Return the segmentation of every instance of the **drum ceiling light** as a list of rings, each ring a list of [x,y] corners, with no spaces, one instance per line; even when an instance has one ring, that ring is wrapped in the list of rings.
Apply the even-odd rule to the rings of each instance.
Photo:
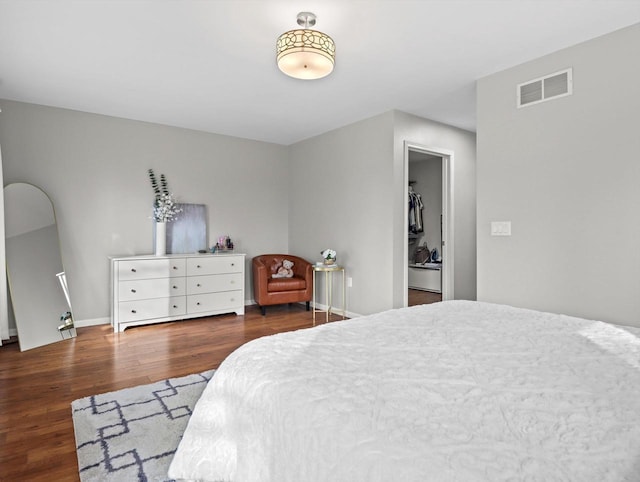
[[[335,44],[331,37],[321,32],[308,28],[314,26],[316,22],[316,16],[309,12],[300,12],[297,16],[297,23],[303,28],[285,32],[278,38],[276,46],[277,50],[277,63],[280,70],[287,75],[299,79],[309,80],[318,79],[326,76],[332,72],[335,64]]]

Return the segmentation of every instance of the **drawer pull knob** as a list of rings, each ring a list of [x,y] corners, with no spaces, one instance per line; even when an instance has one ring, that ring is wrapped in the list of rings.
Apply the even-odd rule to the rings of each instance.
[[[177,307],[177,305],[173,305],[173,308],[176,309]]]
[[[173,266],[173,269],[176,270],[179,268],[177,266]]]
[[[136,293],[136,290],[135,289],[131,289],[132,294],[133,293]]]
[[[200,302],[195,303],[199,306],[200,304]]]
[[[235,263],[231,263],[231,266],[235,266]]]
[[[177,289],[177,285],[176,287],[174,284],[173,289]]]
[[[198,283],[196,286],[199,287],[202,285]]]
[[[135,314],[136,313],[138,312],[135,310],[131,310],[131,312]]]
[[[202,266],[198,265],[197,264],[197,268],[200,268]]]
[[[135,273],[137,270],[134,268],[132,268],[131,271]]]

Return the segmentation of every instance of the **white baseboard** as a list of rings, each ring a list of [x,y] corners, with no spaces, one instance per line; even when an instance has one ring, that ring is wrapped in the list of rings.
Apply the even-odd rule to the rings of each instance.
[[[6,339],[2,338],[0,341],[0,347],[3,346],[2,340],[3,342],[4,340],[5,344],[8,344],[10,340],[10,338],[18,337],[17,333],[17,329],[15,328],[8,328],[8,335]]]
[[[346,318],[357,318],[363,316],[363,315],[357,313],[351,312],[347,310],[345,314]],[[319,303],[317,303],[316,308],[324,312],[327,308],[327,305]],[[244,303],[247,305],[254,305],[256,304],[255,300],[249,300]],[[332,307],[332,313],[335,314],[336,307]],[[342,310],[337,310],[339,315],[342,315]],[[303,305],[307,302],[299,302],[299,304]],[[314,308],[311,306],[311,310]]]
[[[76,328],[108,324],[112,323],[111,322],[110,317],[102,317],[98,318],[79,320],[74,320],[74,324]],[[362,316],[362,315],[348,311],[346,313],[346,317],[351,318],[356,318]],[[245,305],[248,306],[256,304],[255,300],[245,300]],[[318,303],[317,308],[323,311],[327,309],[326,305]],[[17,336],[17,331],[14,329],[10,329],[10,336]],[[340,315],[342,314],[340,310],[338,310]],[[304,302],[300,303],[304,305]]]
[[[349,319],[356,318],[363,316],[363,315],[352,312],[346,310],[344,315]],[[320,303],[316,303],[316,309],[321,311],[324,317],[324,314],[329,306]],[[341,316],[343,315],[342,310],[334,306],[332,308],[332,314],[336,315]],[[313,306],[311,306],[311,310],[313,310]]]
[[[99,318],[79,320],[74,320],[74,324],[76,328],[83,327],[93,326],[107,324],[111,323],[110,317],[103,317]]]

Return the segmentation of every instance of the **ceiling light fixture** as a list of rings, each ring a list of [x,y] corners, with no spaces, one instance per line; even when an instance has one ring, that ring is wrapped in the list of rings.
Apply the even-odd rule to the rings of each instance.
[[[316,16],[309,12],[300,12],[297,16],[297,23],[303,28],[285,32],[278,38],[276,46],[277,50],[277,63],[280,70],[287,75],[295,78],[309,80],[325,77],[333,71],[335,60],[335,44],[331,37],[321,32],[308,28],[314,26],[316,22]]]

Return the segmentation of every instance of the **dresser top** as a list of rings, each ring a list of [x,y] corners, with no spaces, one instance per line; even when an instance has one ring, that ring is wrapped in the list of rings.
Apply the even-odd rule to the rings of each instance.
[[[110,261],[131,260],[154,259],[164,259],[187,258],[221,257],[238,256],[246,257],[246,253],[226,252],[221,253],[215,252],[217,253],[197,253],[175,254],[170,254],[159,256],[153,254],[126,256],[109,256]]]

